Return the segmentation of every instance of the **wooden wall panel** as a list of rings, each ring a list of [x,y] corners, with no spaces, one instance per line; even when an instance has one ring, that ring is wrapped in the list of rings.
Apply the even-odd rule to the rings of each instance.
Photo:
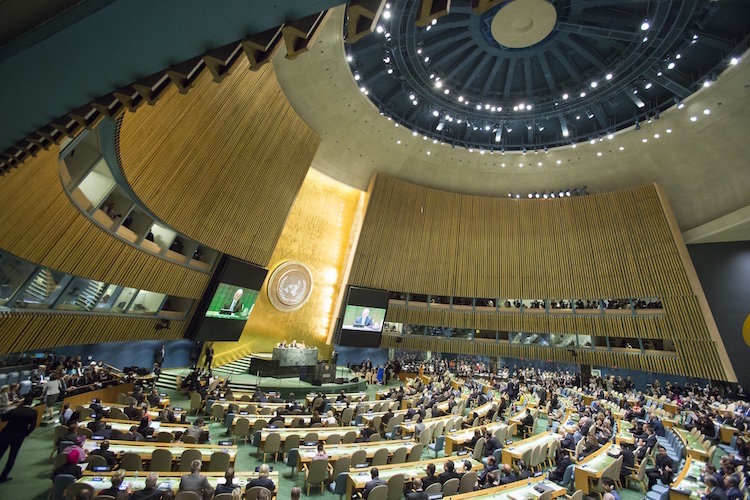
[[[68,273],[89,278],[183,297],[196,298],[201,296],[209,279],[208,275],[167,261],[142,251],[115,238],[98,227],[76,208],[65,193],[58,176],[58,147],[54,146],[48,151],[41,151],[22,168],[10,171],[0,184],[0,198],[4,201],[0,216],[0,247],[24,259]]]
[[[388,309],[388,321],[422,325],[441,325],[465,328],[542,333],[578,333],[583,335],[674,339],[678,355],[641,356],[625,353],[581,350],[581,362],[659,371],[722,380],[735,380],[722,344],[710,334],[712,318],[705,318],[700,305],[699,285],[690,282],[679,246],[684,244],[670,227],[669,208],[655,185],[604,194],[543,200],[521,200],[456,194],[420,186],[379,174],[374,183],[349,281],[352,285],[423,294],[509,299],[593,299],[660,298],[666,314],[655,317],[594,315],[569,316],[503,313],[477,313],[472,315],[437,315],[430,310],[400,307]],[[518,346],[480,342],[481,349],[547,359],[556,349],[534,346]],[[469,354],[473,347],[430,340],[430,346]],[[420,349],[426,347],[415,340]]]
[[[319,144],[319,137],[295,113],[278,84],[273,65],[265,65],[258,72],[248,71],[248,61],[244,58],[219,85],[214,83],[209,72],[204,72],[185,96],[172,87],[154,106],[146,106],[124,116],[120,133],[120,147],[123,172],[136,194],[158,217],[187,236],[226,253],[264,266],[268,263],[291,207]]]
[[[182,338],[187,325],[187,321],[172,321],[169,329],[154,329],[159,319],[153,318],[102,316],[97,316],[69,313],[4,313],[0,319],[0,328],[2,332],[0,339],[0,353],[14,352],[68,345],[158,339],[169,340]]]

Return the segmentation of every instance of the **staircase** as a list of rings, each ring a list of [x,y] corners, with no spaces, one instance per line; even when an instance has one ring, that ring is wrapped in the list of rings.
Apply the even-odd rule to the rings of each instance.
[[[76,298],[75,303],[85,311],[91,311],[98,302],[102,295],[106,287],[106,283],[90,280],[88,280],[85,288],[79,292]]]
[[[249,373],[250,357],[249,355],[231,362],[220,367],[213,368],[212,372],[215,377],[226,378],[230,379],[229,387],[234,391],[249,392],[256,390],[256,384],[248,381],[250,378]],[[189,370],[185,369],[179,370],[169,369],[162,372],[156,385],[160,389],[176,389],[176,377],[179,375],[183,376],[188,376]],[[244,377],[237,377],[240,375],[244,375]]]
[[[55,281],[51,271],[43,268],[38,271],[25,291],[26,295],[33,297],[35,302],[42,303],[54,292],[58,285]]]

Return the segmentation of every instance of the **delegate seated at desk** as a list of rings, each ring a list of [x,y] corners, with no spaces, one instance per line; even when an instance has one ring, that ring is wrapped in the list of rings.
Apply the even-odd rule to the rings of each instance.
[[[241,299],[244,292],[242,288],[238,288],[234,295],[231,303],[223,305],[223,310],[231,313],[232,314],[237,314],[242,310],[243,306]]]
[[[362,309],[362,311],[360,316],[355,319],[353,323],[353,327],[358,328],[377,330],[379,329],[377,325],[373,323],[373,318],[369,315],[370,311],[368,308]]]

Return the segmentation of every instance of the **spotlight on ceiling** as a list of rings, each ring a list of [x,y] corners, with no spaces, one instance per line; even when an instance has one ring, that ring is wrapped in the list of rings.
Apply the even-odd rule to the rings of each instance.
[[[676,66],[674,62],[669,62],[667,66],[667,69],[671,70],[675,68],[675,66]]]
[[[736,57],[732,57],[730,60],[730,64],[733,66],[736,66],[738,64],[739,60],[740,59]]]
[[[441,131],[444,129],[445,125],[445,119],[443,118],[441,118],[436,126],[436,131]]]
[[[503,126],[499,126],[496,131],[495,134],[495,142],[499,143],[502,139]]]
[[[562,98],[563,100],[567,100],[569,97],[568,93],[564,93],[562,96]]]
[[[646,31],[650,28],[650,24],[648,20],[648,19],[645,19],[640,26],[640,28],[642,31]]]
[[[613,74],[612,73],[608,73],[607,75],[606,73],[605,79],[609,81],[610,80],[612,80],[613,76]]]
[[[588,118],[588,119],[592,119],[594,116],[594,115],[590,110],[586,110],[586,114]]]
[[[569,132],[566,119],[562,116],[559,116],[560,124],[561,129],[563,137],[567,137],[569,136]]]

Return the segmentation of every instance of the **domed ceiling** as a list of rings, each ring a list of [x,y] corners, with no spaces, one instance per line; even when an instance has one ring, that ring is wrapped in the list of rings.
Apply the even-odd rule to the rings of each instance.
[[[749,2],[738,0],[631,1],[613,0],[508,0],[483,13],[474,13],[471,0],[453,0],[448,13],[423,27],[416,26],[421,3],[413,0],[390,0],[383,12],[375,33],[346,48],[351,71],[360,88],[384,115],[428,138],[455,145],[486,150],[534,150],[596,139],[655,117],[714,80],[748,44]]]

